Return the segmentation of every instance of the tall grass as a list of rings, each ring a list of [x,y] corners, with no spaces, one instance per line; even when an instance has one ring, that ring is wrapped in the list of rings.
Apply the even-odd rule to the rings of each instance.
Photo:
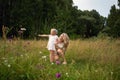
[[[62,65],[64,64],[57,65],[55,64],[51,65],[49,61],[49,53],[46,48],[47,42],[46,40],[41,40],[37,41],[33,40],[20,40],[14,41],[8,40],[6,43],[6,45],[2,39],[0,42],[0,80],[58,80],[56,79],[63,80],[120,80],[120,40],[116,40],[98,39],[90,39],[88,40],[71,40],[65,56],[66,56],[68,64],[66,65]],[[56,73],[59,73],[61,76],[58,78],[56,77]]]

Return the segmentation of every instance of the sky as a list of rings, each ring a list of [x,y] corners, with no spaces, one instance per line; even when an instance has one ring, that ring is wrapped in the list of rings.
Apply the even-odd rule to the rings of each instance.
[[[74,6],[78,6],[78,9],[83,10],[90,10],[94,9],[98,11],[100,14],[101,15],[105,17],[107,17],[110,11],[111,7],[111,6],[115,4],[117,8],[117,1],[119,0],[73,0]]]

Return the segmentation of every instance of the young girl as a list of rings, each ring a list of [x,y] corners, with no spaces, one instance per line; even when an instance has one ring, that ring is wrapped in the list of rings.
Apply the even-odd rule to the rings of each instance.
[[[58,38],[57,34],[57,30],[55,29],[51,29],[50,34],[51,35],[39,35],[37,36],[44,37],[49,37],[49,41],[48,42],[47,47],[50,53],[50,61],[53,65],[54,59],[54,55],[56,52],[55,43]]]
[[[67,62],[65,56],[65,52],[69,44],[69,38],[67,34],[66,33],[62,33],[58,39],[57,40],[55,45],[58,56],[57,54],[55,57],[58,61],[60,55],[62,57],[64,61],[63,60],[63,64],[67,64]]]

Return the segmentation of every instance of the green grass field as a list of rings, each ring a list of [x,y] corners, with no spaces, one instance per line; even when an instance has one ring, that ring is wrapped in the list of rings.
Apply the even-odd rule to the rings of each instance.
[[[66,56],[68,64],[66,65],[62,65],[64,64],[57,65],[55,64],[51,65],[49,61],[49,53],[47,49],[46,50],[47,40],[38,40],[40,41],[32,40],[27,40],[9,41],[5,42],[2,40],[0,40],[0,80],[120,80],[120,40],[97,39],[88,39],[86,40],[71,40],[65,56]],[[56,77],[56,73],[59,73],[59,78]]]

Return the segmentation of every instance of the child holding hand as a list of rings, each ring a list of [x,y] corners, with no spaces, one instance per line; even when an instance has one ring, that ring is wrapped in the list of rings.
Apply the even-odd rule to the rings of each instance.
[[[49,37],[48,43],[47,46],[48,51],[49,49],[50,55],[50,61],[53,65],[54,60],[54,56],[56,52],[55,43],[58,38],[57,34],[57,30],[55,29],[51,29],[50,34],[51,35],[39,35],[37,36],[44,37]]]

